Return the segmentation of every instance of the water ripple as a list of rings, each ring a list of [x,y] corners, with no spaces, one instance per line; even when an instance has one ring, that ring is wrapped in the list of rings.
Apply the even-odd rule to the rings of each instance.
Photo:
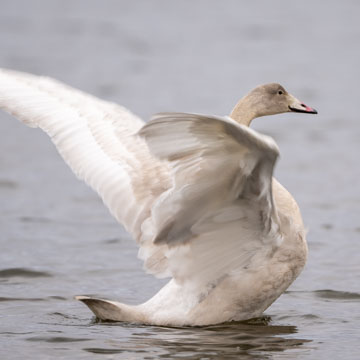
[[[60,312],[51,312],[53,313],[49,313],[49,315],[61,317],[65,319],[78,319],[78,317],[76,316],[71,315],[62,313]]]
[[[11,302],[16,301],[42,301],[46,300],[43,298],[23,298],[7,297],[0,297],[0,302],[7,302],[7,301]]]
[[[81,338],[63,337],[46,337],[36,336],[38,337],[33,337],[25,339],[28,341],[35,342],[40,342],[57,343],[79,342],[85,341],[89,341],[90,339],[85,338]]]
[[[9,189],[14,189],[18,187],[18,184],[14,181],[6,179],[0,179],[0,188]]]
[[[51,220],[47,218],[43,217],[29,216],[22,216],[18,219],[22,222],[39,223],[47,223],[51,222]]]
[[[358,293],[353,292],[339,291],[326,289],[324,290],[318,290],[314,291],[316,297],[332,300],[355,300],[359,301],[360,299],[360,294]]]
[[[28,278],[49,277],[53,277],[50,273],[42,271],[38,271],[25,268],[10,268],[6,269],[0,270],[0,278],[25,277]]]
[[[99,348],[84,348],[83,350],[91,353],[98,354],[117,354],[122,353],[125,351],[123,350],[117,349]]]
[[[48,296],[48,299],[59,300],[69,300],[66,298],[61,296],[57,296],[56,295],[52,296]]]

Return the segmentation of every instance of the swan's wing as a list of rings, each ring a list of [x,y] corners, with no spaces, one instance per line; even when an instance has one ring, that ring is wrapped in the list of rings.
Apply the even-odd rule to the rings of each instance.
[[[97,191],[116,219],[120,222],[138,239],[141,234],[141,224],[145,218],[149,216],[152,203],[169,185],[169,178],[167,168],[151,155],[145,142],[135,134],[144,124],[140,119],[121,106],[101,100],[49,78],[0,69],[0,108],[12,114],[31,127],[38,127],[45,131],[51,138],[61,155],[77,176]]]
[[[178,113],[166,113],[157,115],[138,132],[147,142],[151,151],[160,159],[169,161],[173,183],[173,188],[164,194],[159,206],[153,208],[154,240],[156,244],[168,246],[169,267],[173,276],[178,280],[199,279],[204,283],[226,275],[228,271],[254,264],[255,258],[264,260],[281,241],[277,214],[272,197],[272,174],[274,165],[278,156],[278,148],[273,140],[233,121],[229,118]]]

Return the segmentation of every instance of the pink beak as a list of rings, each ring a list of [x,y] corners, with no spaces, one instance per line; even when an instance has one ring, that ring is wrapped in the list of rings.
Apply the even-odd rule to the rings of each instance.
[[[293,101],[292,102],[289,106],[290,111],[297,112],[313,114],[317,114],[318,113],[315,109],[310,107],[296,99],[295,97],[291,96]]]

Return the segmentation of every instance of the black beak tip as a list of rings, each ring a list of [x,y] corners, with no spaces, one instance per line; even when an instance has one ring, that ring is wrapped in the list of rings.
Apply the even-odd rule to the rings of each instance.
[[[312,108],[305,109],[307,108],[302,109],[294,108],[290,106],[289,105],[289,109],[293,112],[305,113],[310,114],[318,114],[318,111]]]

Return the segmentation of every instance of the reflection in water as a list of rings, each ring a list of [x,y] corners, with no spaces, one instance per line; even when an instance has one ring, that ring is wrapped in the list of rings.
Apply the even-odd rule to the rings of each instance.
[[[82,349],[88,352],[106,354],[147,353],[146,359],[168,358],[195,359],[238,359],[240,355],[242,359],[262,359],[271,358],[273,352],[280,352],[291,349],[298,349],[311,340],[291,338],[285,336],[297,333],[297,327],[290,326],[269,325],[270,317],[264,317],[255,320],[194,328],[138,327],[131,336],[123,342],[111,341],[111,347],[106,348],[88,347]],[[107,326],[120,326],[116,324],[107,324]]]

